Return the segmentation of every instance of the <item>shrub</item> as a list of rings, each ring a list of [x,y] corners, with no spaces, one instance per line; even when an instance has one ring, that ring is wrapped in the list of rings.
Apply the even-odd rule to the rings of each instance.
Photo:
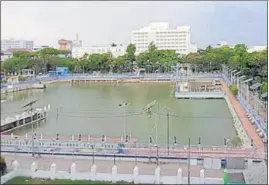
[[[239,147],[243,146],[243,142],[242,139],[237,136],[233,138],[230,140],[231,145],[234,147]]]
[[[1,176],[5,174],[7,170],[7,167],[6,162],[3,156],[0,156],[1,160],[0,158],[0,170]]]
[[[1,80],[1,84],[3,84],[7,83],[7,80]]]
[[[233,84],[229,86],[229,89],[234,96],[237,96],[238,94],[238,89],[236,85]]]
[[[26,81],[28,78],[27,77],[19,76],[18,79],[20,81]]]

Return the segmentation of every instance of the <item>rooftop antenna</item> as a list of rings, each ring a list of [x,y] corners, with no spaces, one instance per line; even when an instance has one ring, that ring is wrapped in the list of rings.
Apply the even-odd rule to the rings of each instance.
[[[76,35],[76,41],[78,41],[78,32]]]
[[[31,114],[31,123],[32,137],[32,157],[34,157],[35,156],[34,151],[34,138],[33,123],[33,104],[34,104],[39,100],[35,100],[33,101],[32,101],[29,103],[21,107],[22,108],[29,107],[29,111]]]

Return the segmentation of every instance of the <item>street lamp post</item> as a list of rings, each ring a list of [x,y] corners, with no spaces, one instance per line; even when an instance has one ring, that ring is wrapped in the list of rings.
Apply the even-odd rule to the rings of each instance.
[[[233,85],[234,79],[234,75],[233,74],[238,70],[235,70],[231,71],[231,82]]]
[[[123,112],[124,116],[123,114],[124,122],[124,123],[123,128],[124,126],[123,131],[123,137],[125,140],[126,136],[126,106],[129,104],[127,103],[122,103],[124,104],[119,104],[120,107],[123,107]]]
[[[190,184],[190,141],[191,143],[190,139],[191,140],[189,137],[188,148],[188,184]]]
[[[248,83],[254,79],[250,78],[251,79],[248,79],[242,82],[242,84],[246,84],[244,85],[245,91],[241,91],[243,92],[246,92],[245,96],[245,100],[246,100],[248,104],[249,102],[249,87]]]
[[[245,78],[247,76],[244,75],[237,78],[237,87],[239,91],[239,94],[242,95],[242,89],[240,88],[242,88],[241,84],[241,80]]]
[[[157,78],[157,72],[159,72],[158,68],[155,72],[155,78]]]
[[[229,81],[230,79],[230,74],[231,70],[227,65],[227,76],[226,76]]]
[[[234,74],[235,79],[234,77],[234,82],[232,83],[237,84],[238,80],[238,75],[241,74],[241,71],[240,71]]]
[[[229,71],[228,66],[224,65],[223,64],[224,68],[224,73],[227,78],[228,78],[228,73]]]
[[[95,162],[95,158],[94,145],[92,145],[92,163],[94,166]]]
[[[167,115],[167,153],[169,156],[169,139],[170,135],[169,137],[170,133],[169,131],[170,129],[169,130],[170,122],[170,118],[169,120],[170,113],[168,110]]]
[[[159,165],[159,148],[157,144],[155,146],[157,150],[156,157],[157,168]]]

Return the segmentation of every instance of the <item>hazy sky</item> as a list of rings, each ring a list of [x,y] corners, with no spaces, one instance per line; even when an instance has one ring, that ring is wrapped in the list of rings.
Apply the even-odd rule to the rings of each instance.
[[[172,27],[179,25],[191,25],[191,41],[197,43],[199,47],[204,47],[210,44],[214,45],[220,41],[228,41],[229,44],[244,43],[248,45],[267,45],[267,5],[266,1],[262,2],[249,1],[243,2],[234,2],[230,1],[224,2],[186,2],[174,1],[152,2],[148,1],[142,2],[121,1],[115,2],[109,1],[103,2],[99,1],[95,2],[43,1],[29,2],[31,1],[5,2],[1,1],[1,38],[7,37],[27,39],[35,41],[35,45],[49,45],[56,46],[58,40],[62,38],[74,40],[77,32],[84,46],[95,45],[106,45],[114,42],[120,44],[129,44],[131,37],[131,30],[140,28],[147,25],[151,22],[169,22]]]

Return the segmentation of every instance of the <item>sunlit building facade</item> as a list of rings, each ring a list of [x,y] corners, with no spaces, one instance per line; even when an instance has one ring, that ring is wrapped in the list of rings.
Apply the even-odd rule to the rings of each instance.
[[[174,29],[169,28],[169,24],[167,23],[151,23],[149,25],[138,30],[133,30],[132,33],[132,37],[131,42],[136,45],[136,50],[137,54],[143,52],[147,50],[150,43],[154,43],[158,49],[167,50],[175,50],[177,53],[182,54],[187,54],[191,52],[197,52],[197,45],[191,43],[191,39],[190,26],[178,26]]]

